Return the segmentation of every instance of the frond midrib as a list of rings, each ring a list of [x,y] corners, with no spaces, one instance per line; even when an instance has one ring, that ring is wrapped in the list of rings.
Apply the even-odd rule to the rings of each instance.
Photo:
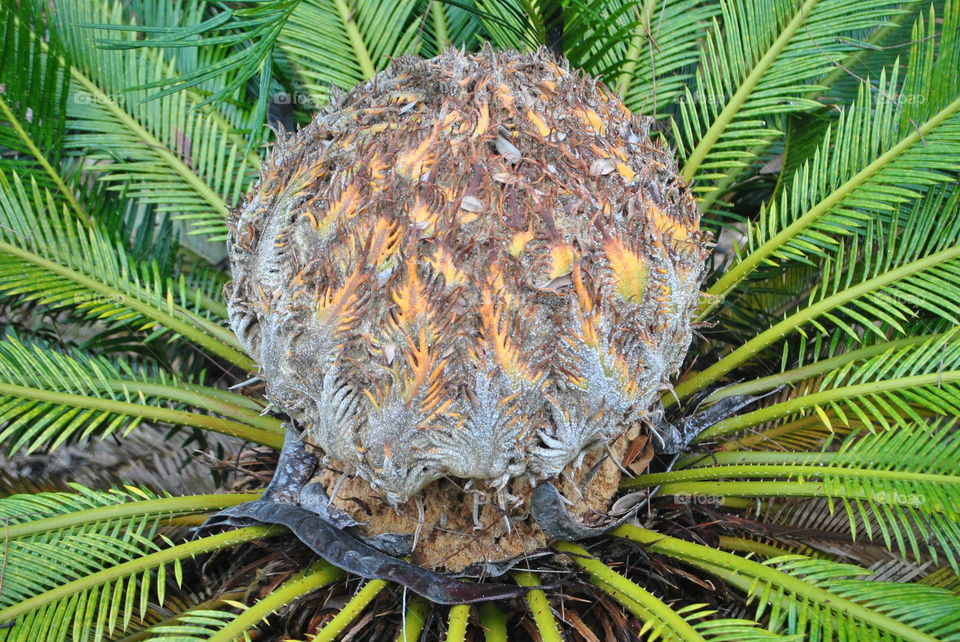
[[[802,325],[841,305],[906,277],[923,271],[936,265],[960,258],[960,246],[954,246],[887,271],[819,301],[799,311],[774,325],[742,344],[713,365],[697,373],[680,383],[676,388],[676,395],[682,398],[694,393],[746,361],[758,352]],[[960,110],[960,98],[956,106]]]
[[[795,412],[812,408],[820,404],[827,404],[838,400],[918,387],[960,382],[960,370],[948,371],[888,379],[819,391],[720,421],[701,433],[700,438],[708,439],[730,434],[746,428],[787,416]]]
[[[259,497],[261,493],[223,493],[221,494],[195,495],[144,500],[114,504],[52,516],[5,526],[2,531],[4,537],[11,539],[23,538],[46,532],[64,530],[96,523],[115,521],[130,517],[140,516],[175,515],[189,514],[223,509]]]
[[[937,127],[960,110],[960,98],[957,98],[924,123],[911,130],[904,138],[802,214],[781,231],[733,265],[706,292],[707,296],[697,314],[697,320],[703,320],[717,308],[728,294],[751,272],[763,262],[767,260],[779,249],[829,211],[894,160],[916,144],[924,141],[925,137]]]
[[[74,408],[96,410],[128,417],[137,417],[172,424],[200,428],[240,438],[277,449],[282,446],[283,437],[280,431],[270,431],[253,427],[247,424],[213,416],[122,401],[52,391],[11,384],[0,383],[0,394],[14,397]]]
[[[219,338],[212,335],[209,321],[201,324],[198,317],[171,303],[167,307],[178,312],[189,321],[182,319],[140,300],[136,297],[123,297],[124,293],[67,267],[0,240],[0,252],[14,256],[107,297],[121,297],[125,306],[181,335],[214,354],[246,370],[256,369],[256,363],[238,350],[239,344],[235,338],[228,344],[221,341],[226,335],[218,331]]]

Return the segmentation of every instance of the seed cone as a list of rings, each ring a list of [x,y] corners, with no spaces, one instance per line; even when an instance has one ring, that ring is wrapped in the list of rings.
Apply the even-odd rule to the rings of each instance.
[[[231,223],[229,249],[234,281],[226,287],[231,323],[240,340],[259,363],[269,397],[336,467],[366,480],[375,495],[398,507],[441,477],[472,481],[473,489],[499,494],[497,506],[508,507],[518,486],[580,468],[587,455],[616,440],[655,406],[659,391],[679,367],[691,340],[690,318],[697,303],[708,245],[694,200],[676,170],[672,154],[647,136],[652,119],[632,114],[599,82],[571,72],[544,51],[528,54],[486,51],[471,56],[451,50],[432,60],[401,57],[367,83],[336,99],[302,131],[278,141],[256,187]]]

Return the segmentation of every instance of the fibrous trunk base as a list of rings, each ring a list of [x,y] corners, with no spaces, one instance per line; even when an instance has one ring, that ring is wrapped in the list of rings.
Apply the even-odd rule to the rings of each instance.
[[[422,516],[416,500],[411,500],[394,509],[361,477],[345,477],[331,465],[317,476],[331,497],[336,492],[333,504],[366,525],[362,528],[367,535],[390,533],[416,534],[417,543],[412,555],[413,561],[420,565],[449,572],[462,572],[473,564],[503,561],[530,554],[547,546],[547,539],[529,514],[529,503],[532,487],[525,480],[514,480],[508,491],[522,500],[517,508],[502,510],[493,491],[481,495],[478,515],[480,528],[475,528],[471,509],[476,491],[464,490],[462,480],[440,479],[425,488],[422,497]],[[628,435],[611,443],[610,450],[596,450],[586,456],[580,469],[567,468],[565,479],[554,481],[564,496],[573,503],[567,507],[571,514],[588,525],[604,517],[618,488],[622,473],[612,457],[623,458]],[[509,519],[509,530],[505,516]]]

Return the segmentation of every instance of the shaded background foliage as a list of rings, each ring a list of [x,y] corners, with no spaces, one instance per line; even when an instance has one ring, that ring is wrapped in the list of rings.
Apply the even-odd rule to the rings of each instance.
[[[330,639],[345,629],[362,639],[467,639],[518,637],[621,640],[661,636],[679,639],[957,639],[960,457],[955,421],[960,405],[960,221],[956,178],[960,169],[960,2],[843,0],[577,0],[437,1],[269,0],[242,3],[193,0],[9,0],[0,7],[0,319],[0,439],[11,458],[77,448],[99,439],[166,439],[172,448],[152,465],[161,475],[124,485],[109,474],[67,487],[68,479],[3,478],[4,557],[0,595],[0,639],[234,639],[280,609],[263,629],[266,638]],[[255,368],[224,324],[224,217],[252,183],[273,126],[302,125],[332,94],[369,79],[398,54],[434,55],[449,45],[476,51],[487,40],[498,47],[560,46],[572,63],[616,89],[630,109],[657,117],[659,135],[675,147],[718,244],[699,317],[701,334],[675,391],[662,399],[672,414],[734,394],[773,392],[758,408],[715,425],[670,472],[659,462],[623,485],[627,496],[657,487],[657,497],[635,522],[602,541],[554,546],[561,555],[530,560],[518,583],[557,582],[562,589],[531,593],[527,602],[441,610],[379,582],[346,578],[266,526],[189,541],[189,530],[212,511],[250,498],[243,494],[208,494],[213,488],[252,491],[268,480],[282,429],[248,374]],[[199,450],[218,475],[204,488],[183,484],[169,473]]]

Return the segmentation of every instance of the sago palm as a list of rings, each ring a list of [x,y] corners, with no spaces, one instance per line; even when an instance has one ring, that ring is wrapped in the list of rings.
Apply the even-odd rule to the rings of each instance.
[[[9,459],[146,433],[184,460],[201,446],[217,492],[185,495],[175,479],[134,485],[104,473],[102,486],[3,475],[0,640],[562,640],[960,640],[960,189],[960,2],[868,0],[491,1],[372,0],[8,0],[1,6],[0,113],[0,437]]]

